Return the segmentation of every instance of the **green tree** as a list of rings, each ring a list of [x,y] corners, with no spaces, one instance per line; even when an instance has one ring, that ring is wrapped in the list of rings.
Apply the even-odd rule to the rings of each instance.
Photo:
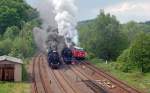
[[[0,43],[0,57],[2,55],[9,54],[11,50],[12,44],[12,43],[11,39],[7,38],[9,39],[1,40]]]
[[[132,42],[135,38],[137,34],[141,31],[145,32],[147,32],[145,33],[150,32],[150,25],[139,23],[132,21],[130,22],[129,22],[125,24],[122,25],[122,30],[127,36],[130,43],[132,43]]]
[[[127,48],[128,43],[127,40],[126,36],[121,31],[121,27],[119,23],[116,19],[115,16],[111,16],[110,14],[106,14],[103,12],[101,12],[96,19],[94,19],[92,23],[89,23],[85,26],[79,28],[80,32],[80,36],[81,44],[84,48],[88,49],[89,52],[91,52],[91,54],[95,54],[96,56],[105,60],[115,60],[125,48]]]
[[[142,32],[138,34],[135,40],[131,46],[130,55],[132,61],[136,63],[138,67],[141,71],[142,72],[149,72],[150,70],[150,34],[147,34],[143,32]]]
[[[35,52],[36,49],[33,37],[32,29],[36,26],[38,26],[40,25],[40,21],[38,17],[38,11],[37,13],[36,9],[31,8],[24,0],[0,0],[0,55],[9,55],[22,58],[26,58],[32,56]]]
[[[150,50],[149,52],[150,48],[150,35],[149,33],[147,34],[143,32],[140,32],[136,37],[132,44],[131,44],[130,48],[124,51],[117,60],[120,65],[120,69],[126,72],[131,71],[129,70],[134,70],[136,69],[142,72],[150,72]]]
[[[1,34],[4,33],[7,27],[19,24],[20,17],[19,16],[15,8],[14,10],[13,7],[11,10],[9,7],[5,6],[1,6],[0,9],[0,32]]]
[[[25,22],[31,21],[32,19],[36,19],[38,16],[38,12],[34,9],[29,6],[24,0],[1,0],[0,3],[0,34],[3,34],[7,28],[7,27],[14,26],[18,26],[20,28],[22,27],[22,23]]]
[[[18,27],[14,26],[10,27],[8,27],[6,31],[3,36],[3,37],[8,38],[9,38],[13,39],[19,35],[20,29]]]

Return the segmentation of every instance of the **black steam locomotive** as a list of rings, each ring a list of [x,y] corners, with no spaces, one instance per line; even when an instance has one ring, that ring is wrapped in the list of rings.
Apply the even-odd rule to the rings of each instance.
[[[50,50],[48,53],[48,62],[50,67],[55,69],[59,68],[62,63],[64,62],[66,64],[72,64],[74,61],[80,59],[78,58],[83,59],[84,59],[86,55],[86,52],[83,50],[75,48],[71,48],[65,47],[61,52],[61,58],[58,52],[53,50]],[[63,60],[61,60],[62,57]]]
[[[66,48],[63,49],[61,54],[64,62],[66,64],[71,64],[72,62],[72,58],[73,58],[71,49],[66,47]]]
[[[54,69],[60,68],[59,67],[61,63],[59,53],[56,51],[50,50],[48,53],[48,62],[50,67]]]

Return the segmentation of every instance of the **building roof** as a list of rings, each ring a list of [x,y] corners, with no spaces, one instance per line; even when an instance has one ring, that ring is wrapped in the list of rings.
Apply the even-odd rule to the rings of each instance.
[[[5,56],[0,56],[0,62],[3,61],[7,60],[8,61],[15,62],[13,63],[23,64],[23,61],[22,60],[17,58],[4,55]]]
[[[80,47],[74,46],[75,49],[84,50],[84,49]]]

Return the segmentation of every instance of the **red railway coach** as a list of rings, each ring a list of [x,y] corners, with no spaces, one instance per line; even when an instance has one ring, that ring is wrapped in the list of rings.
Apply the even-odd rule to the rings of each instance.
[[[72,47],[72,51],[73,57],[77,59],[78,60],[84,60],[87,54],[85,50],[82,48],[78,47],[74,47],[73,49]]]

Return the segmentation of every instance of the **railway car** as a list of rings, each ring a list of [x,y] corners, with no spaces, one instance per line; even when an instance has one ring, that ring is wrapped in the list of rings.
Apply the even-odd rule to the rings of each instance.
[[[80,60],[84,60],[85,59],[87,54],[85,50],[83,48],[77,47],[73,47],[72,50],[72,54],[75,59]]]
[[[54,51],[53,52],[52,50],[48,52],[48,60],[49,66],[53,69],[58,69],[60,67],[61,63],[60,58],[58,52]]]
[[[72,62],[72,53],[71,49],[66,47],[66,48],[63,49],[61,55],[62,53],[62,57],[65,64],[71,64]]]

